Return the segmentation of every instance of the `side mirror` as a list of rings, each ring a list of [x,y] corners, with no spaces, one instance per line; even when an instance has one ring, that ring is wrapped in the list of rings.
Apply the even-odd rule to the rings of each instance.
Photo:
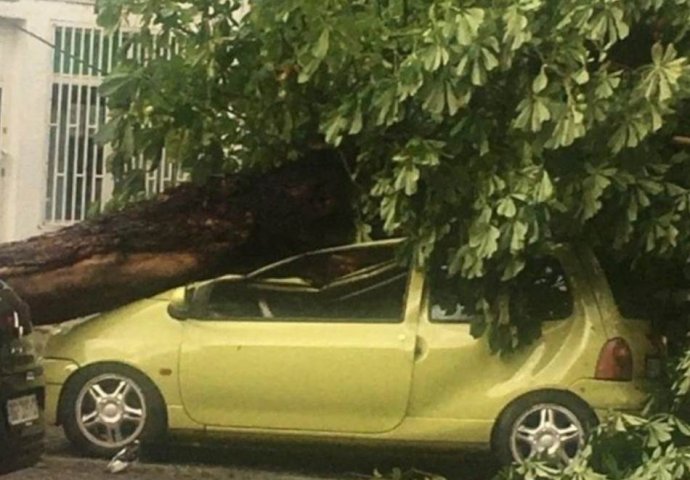
[[[189,299],[190,295],[189,294],[190,290],[186,287],[179,287],[173,292],[172,297],[168,306],[168,314],[172,317],[179,320],[185,320],[191,317],[191,302]]]

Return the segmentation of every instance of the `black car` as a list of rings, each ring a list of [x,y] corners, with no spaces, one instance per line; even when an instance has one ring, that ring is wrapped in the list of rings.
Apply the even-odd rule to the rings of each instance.
[[[6,283],[0,281],[0,475],[34,464],[42,454],[45,431],[43,418],[44,398],[43,370],[28,338],[32,330],[29,308]]]

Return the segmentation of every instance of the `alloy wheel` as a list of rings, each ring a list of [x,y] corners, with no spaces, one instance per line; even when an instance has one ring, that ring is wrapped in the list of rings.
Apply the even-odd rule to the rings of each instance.
[[[558,404],[539,404],[533,406],[519,417],[513,426],[510,439],[510,447],[513,458],[519,462],[536,457],[553,461],[557,463],[566,464],[570,463],[583,445],[585,437],[584,428],[575,414],[568,409]]]
[[[92,443],[101,447],[110,448],[117,448],[128,444],[135,440],[141,433],[145,425],[147,414],[144,394],[139,386],[130,378],[115,373],[99,375],[88,381],[79,392],[75,406],[77,425],[84,436]]]

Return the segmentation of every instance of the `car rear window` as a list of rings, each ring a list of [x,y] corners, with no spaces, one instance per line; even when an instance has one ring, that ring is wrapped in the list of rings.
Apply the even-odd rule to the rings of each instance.
[[[553,257],[530,258],[523,270],[511,284],[510,299],[510,315],[522,319],[529,318],[539,321],[553,321],[565,319],[573,314],[573,297],[566,273],[558,260]],[[473,302],[469,292],[464,290],[460,281],[447,275],[447,267],[442,267],[431,274],[430,317],[431,322],[450,323],[467,323],[471,321],[474,314],[471,306]]]

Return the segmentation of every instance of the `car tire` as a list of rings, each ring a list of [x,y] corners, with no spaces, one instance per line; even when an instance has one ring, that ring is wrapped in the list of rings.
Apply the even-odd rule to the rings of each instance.
[[[599,423],[596,415],[587,403],[573,394],[556,390],[547,390],[528,394],[517,399],[507,406],[497,420],[492,435],[492,450],[499,461],[504,465],[521,462],[534,455],[547,457],[561,464],[566,463],[579,451],[590,432]]]
[[[65,385],[61,399],[59,415],[66,437],[80,451],[88,455],[100,457],[111,457],[125,446],[137,439],[146,444],[162,442],[167,429],[167,416],[165,403],[159,391],[147,377],[135,369],[119,364],[99,364],[78,370]]]

